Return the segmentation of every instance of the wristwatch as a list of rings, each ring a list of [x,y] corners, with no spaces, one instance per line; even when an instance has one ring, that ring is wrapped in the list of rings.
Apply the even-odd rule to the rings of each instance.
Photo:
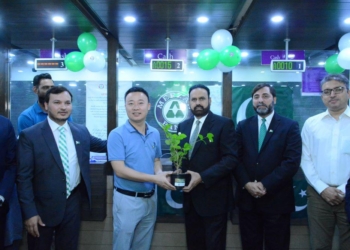
[[[5,199],[1,194],[0,196],[0,208],[2,206],[5,200]]]

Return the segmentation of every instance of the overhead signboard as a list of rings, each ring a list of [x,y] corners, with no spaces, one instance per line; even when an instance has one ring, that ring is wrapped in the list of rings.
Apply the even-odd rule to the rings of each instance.
[[[305,60],[305,54],[303,50],[289,50],[288,53],[288,58],[286,58],[286,51],[284,50],[269,50],[265,51],[261,51],[261,64],[264,65],[270,65],[271,61],[274,60]]]
[[[64,59],[60,58],[37,58],[35,59],[34,68],[36,70],[67,70]]]
[[[162,59],[152,59],[150,63],[150,69],[153,71],[183,71],[184,69],[184,61],[182,60],[163,59]]]
[[[270,64],[270,67],[271,71],[276,72],[304,72],[306,68],[306,64],[305,60],[272,60]]]

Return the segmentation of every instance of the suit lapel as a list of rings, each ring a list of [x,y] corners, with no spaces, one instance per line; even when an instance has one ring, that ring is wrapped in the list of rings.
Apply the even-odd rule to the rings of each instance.
[[[258,138],[259,134],[258,129],[258,120],[257,116],[254,116],[251,120],[249,124],[248,132],[249,131],[254,131],[250,133],[249,133],[251,137],[251,141],[253,145],[254,151],[254,152],[258,152],[258,143],[259,145]]]
[[[213,118],[213,113],[210,111],[202,126],[200,132],[199,130],[199,134],[203,135],[205,137],[210,131],[214,123]],[[203,143],[203,142],[200,141],[196,143],[192,152],[192,156],[191,158],[195,155],[197,151]],[[214,139],[215,141],[215,138]]]
[[[265,146],[274,134],[280,123],[280,121],[279,116],[275,113],[271,121],[270,125],[267,130],[267,132],[264,139],[263,144],[262,144],[260,152],[262,151]]]
[[[70,127],[76,152],[78,158],[79,164],[79,166],[82,166],[82,149],[82,145],[80,143],[82,142],[80,134],[78,129],[72,123],[68,122],[69,127]]]
[[[57,144],[50,126],[49,125],[47,120],[46,119],[41,128],[42,130],[42,135],[52,155],[56,162],[57,166],[59,166],[60,169],[63,173],[64,171]]]

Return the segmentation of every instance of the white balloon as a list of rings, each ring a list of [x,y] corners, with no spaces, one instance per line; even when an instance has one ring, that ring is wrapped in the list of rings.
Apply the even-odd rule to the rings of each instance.
[[[233,39],[231,34],[229,31],[222,29],[221,29],[214,32],[211,38],[211,44],[213,49],[219,52],[226,47],[232,45]]]
[[[88,51],[84,56],[84,60],[83,58],[84,65],[88,70],[93,72],[97,72],[101,70],[105,67],[106,61],[103,55],[100,53],[96,51]]]
[[[341,51],[346,48],[349,48],[350,46],[350,33],[347,33],[343,35],[340,39],[338,43],[338,47],[340,51]]]
[[[235,66],[231,67],[228,67],[223,64],[224,63],[219,62],[216,67],[221,71],[226,73],[232,71]]]
[[[350,48],[346,48],[342,50],[341,50],[339,54],[338,53],[337,61],[340,67],[342,67],[344,69],[350,69]]]

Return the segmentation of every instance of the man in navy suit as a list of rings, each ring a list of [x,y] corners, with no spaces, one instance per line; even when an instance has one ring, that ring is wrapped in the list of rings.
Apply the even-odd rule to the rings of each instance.
[[[298,170],[301,158],[302,146],[298,123],[292,120],[282,117],[274,112],[274,106],[276,102],[276,94],[274,88],[267,84],[259,84],[252,91],[253,106],[257,115],[238,123],[236,131],[238,152],[240,163],[235,171],[235,177],[238,183],[236,191],[237,195],[236,199],[239,209],[239,218],[242,249],[273,249],[280,250],[289,249],[290,237],[290,215],[295,209],[293,187],[293,177]]]
[[[8,119],[0,115],[0,249],[4,249],[5,231],[6,221],[6,217],[9,210],[9,204],[8,202],[12,194],[15,185],[16,165],[16,139],[14,129],[9,119]]]
[[[214,135],[213,142],[206,141],[206,143],[201,141],[196,143],[191,154],[183,162],[182,167],[182,171],[191,175],[191,180],[189,184],[183,188],[184,196],[184,200],[183,204],[185,215],[186,238],[188,250],[203,250],[207,249],[224,250],[226,247],[226,237],[228,213],[233,207],[232,169],[237,165],[237,159],[234,148],[234,139],[235,133],[233,120],[213,114],[210,110],[211,101],[209,88],[203,85],[193,85],[189,91],[189,98],[190,108],[194,117],[187,120],[179,124],[178,131],[187,135],[187,138],[181,142],[181,147],[185,143],[190,141],[191,136],[195,133],[198,121],[199,123],[199,134],[206,136],[208,132]]]
[[[50,248],[53,236],[55,232],[55,249],[77,249],[80,224],[80,207],[82,195],[88,195],[91,203],[91,188],[89,164],[89,151],[100,152],[106,152],[106,142],[92,136],[85,126],[67,122],[72,110],[72,95],[65,87],[52,87],[45,95],[45,107],[48,113],[48,119],[22,131],[19,138],[18,162],[19,162],[17,177],[19,198],[28,236],[28,249],[46,250]]]

